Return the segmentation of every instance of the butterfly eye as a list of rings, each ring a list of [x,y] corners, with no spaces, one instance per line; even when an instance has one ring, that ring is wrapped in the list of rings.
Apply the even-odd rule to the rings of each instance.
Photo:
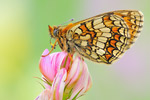
[[[58,29],[54,29],[54,33],[53,31],[54,36],[57,36],[58,34]]]

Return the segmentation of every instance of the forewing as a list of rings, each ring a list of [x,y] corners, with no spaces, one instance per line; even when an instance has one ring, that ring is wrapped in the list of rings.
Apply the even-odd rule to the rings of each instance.
[[[91,60],[99,63],[102,62],[109,64],[120,57],[133,43],[137,37],[143,25],[143,17],[142,13],[138,11],[124,10],[120,10],[118,11],[110,12],[99,15],[96,16],[76,23],[75,22],[75,26],[71,28],[68,32],[67,37],[72,39],[68,39],[73,43],[76,50],[79,54]]]

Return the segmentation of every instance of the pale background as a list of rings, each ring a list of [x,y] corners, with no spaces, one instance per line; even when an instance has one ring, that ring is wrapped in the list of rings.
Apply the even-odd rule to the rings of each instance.
[[[141,33],[137,41],[133,47],[129,50],[126,53],[122,58],[112,65],[96,64],[87,60],[86,61],[88,65],[93,81],[93,85],[91,89],[84,96],[79,98],[79,100],[143,100],[150,100],[150,47],[149,43],[150,37],[150,0],[0,0],[0,100],[33,100],[43,91],[42,87],[34,77],[42,77],[38,68],[39,59],[42,53],[46,48],[50,49],[49,42],[50,38],[48,34],[48,25],[58,25],[68,20],[68,19],[75,18],[75,21],[79,21],[86,18],[91,17],[98,14],[110,11],[124,9],[134,9],[139,10],[143,12],[145,17],[144,28]],[[58,46],[53,52],[60,51]]]

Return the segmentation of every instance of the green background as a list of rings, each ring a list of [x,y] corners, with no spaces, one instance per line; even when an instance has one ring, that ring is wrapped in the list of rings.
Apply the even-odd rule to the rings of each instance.
[[[43,90],[41,85],[39,84],[39,80],[33,77],[42,77],[38,67],[39,60],[42,53],[46,48],[51,49],[49,42],[51,37],[48,34],[48,25],[58,25],[74,17],[76,22],[92,16],[102,13],[115,10],[124,9],[136,9],[142,11],[144,14],[144,27],[137,41],[133,47],[127,51],[125,55],[118,61],[111,65],[99,64],[86,60],[93,80],[93,85],[91,89],[83,96],[78,99],[81,100],[143,100],[150,100],[150,47],[149,43],[150,37],[150,0],[42,0],[3,0],[5,1],[0,0],[0,100],[34,100]],[[59,47],[55,47],[57,48],[52,52],[60,51]]]

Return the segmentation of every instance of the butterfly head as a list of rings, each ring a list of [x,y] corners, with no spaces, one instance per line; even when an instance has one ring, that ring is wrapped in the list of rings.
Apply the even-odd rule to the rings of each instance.
[[[48,24],[49,29],[49,32],[52,38],[54,38],[58,37],[59,31],[59,27],[56,26],[52,27],[49,25]]]

